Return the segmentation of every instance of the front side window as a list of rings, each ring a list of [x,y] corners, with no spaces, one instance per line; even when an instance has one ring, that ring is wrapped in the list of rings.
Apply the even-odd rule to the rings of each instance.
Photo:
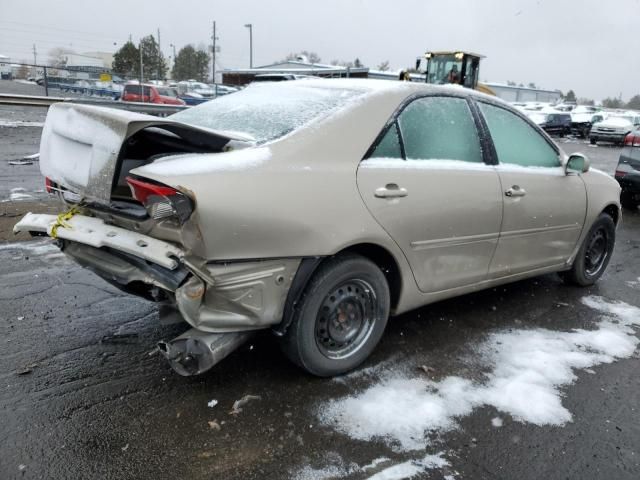
[[[503,108],[487,104],[482,102],[478,102],[479,107],[487,123],[496,151],[499,163],[516,165],[528,167],[557,167],[561,165],[558,154],[545,139],[532,126],[515,114]]]
[[[414,101],[403,110],[398,119],[407,159],[422,160],[454,160],[478,163],[482,163],[483,159],[478,136],[473,118],[466,100],[452,97],[424,97]]]

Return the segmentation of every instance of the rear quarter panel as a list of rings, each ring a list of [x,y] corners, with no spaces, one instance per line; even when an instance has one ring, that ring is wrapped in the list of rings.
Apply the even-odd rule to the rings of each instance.
[[[356,183],[356,173],[359,162],[405,94],[372,94],[368,100],[297,131],[279,140],[260,147],[219,154],[185,155],[138,168],[131,172],[189,191],[197,203],[194,221],[198,224],[204,247],[203,255],[209,261],[221,260],[328,255],[354,243],[371,242],[395,247],[394,243],[371,216],[359,195]]]

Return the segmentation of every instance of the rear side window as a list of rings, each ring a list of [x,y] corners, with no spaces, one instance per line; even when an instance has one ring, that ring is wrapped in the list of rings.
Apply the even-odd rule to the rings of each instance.
[[[375,148],[370,158],[402,158],[400,143],[397,131],[397,127],[395,122],[388,130],[384,136]]]
[[[540,134],[531,126],[517,115],[505,109],[480,102],[478,104],[482,113],[486,120],[498,157],[498,161],[502,164],[511,164],[528,167],[557,167],[561,165],[558,154]]]
[[[414,101],[403,110],[398,119],[407,159],[426,160],[455,160],[478,163],[483,163],[481,148],[474,121],[467,103],[464,99],[449,97],[424,97]]]

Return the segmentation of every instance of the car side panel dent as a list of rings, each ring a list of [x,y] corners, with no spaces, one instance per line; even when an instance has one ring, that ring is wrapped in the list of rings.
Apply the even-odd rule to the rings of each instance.
[[[232,262],[210,264],[206,267],[213,281],[213,285],[205,283],[202,279],[194,275],[175,291],[176,302],[181,314],[188,323],[199,330],[210,332],[225,332],[251,330],[266,328],[281,321],[288,292],[301,260],[297,258],[284,258],[269,260]]]

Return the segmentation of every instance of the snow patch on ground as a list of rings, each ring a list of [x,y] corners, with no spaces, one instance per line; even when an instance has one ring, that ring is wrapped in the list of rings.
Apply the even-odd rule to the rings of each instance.
[[[503,422],[502,418],[498,417],[494,417],[491,421],[493,427],[499,428],[503,426]]]
[[[42,128],[44,126],[44,122],[26,121],[16,120],[0,119],[0,127],[7,127],[11,128],[24,127],[38,127]]]
[[[443,452],[436,455],[428,455],[419,460],[412,460],[389,467],[379,472],[368,478],[368,480],[401,480],[413,478],[419,474],[431,469],[439,469],[449,465],[449,463],[446,459],[442,458]]]
[[[639,278],[635,281],[630,281],[626,282],[629,287],[634,288],[640,288],[640,277],[637,277]]]
[[[538,425],[562,425],[572,420],[572,415],[562,404],[562,388],[576,381],[575,369],[584,369],[631,356],[639,342],[632,327],[640,325],[640,308],[621,302],[613,302],[594,296],[581,300],[585,305],[604,314],[596,330],[577,329],[566,333],[544,329],[522,330],[492,334],[477,350],[478,361],[491,369],[482,383],[452,375],[438,382],[419,377],[413,378],[405,373],[398,374],[390,371],[372,386],[357,394],[333,400],[319,409],[318,414],[321,422],[356,440],[382,440],[396,451],[412,451],[423,449],[430,441],[430,434],[448,431],[457,427],[457,419],[471,413],[476,407],[491,406],[521,422],[528,422]]]
[[[13,251],[27,253],[35,256],[53,254],[58,254],[63,255],[57,245],[49,239],[46,240],[41,240],[0,244],[0,251]]]
[[[390,462],[390,458],[382,457],[372,460],[368,465],[360,466],[353,462],[349,463],[345,462],[341,456],[333,451],[328,454],[328,466],[321,468],[314,468],[309,465],[302,467],[290,477],[294,480],[326,480],[345,477],[351,475],[368,472],[377,468],[382,464]],[[394,480],[409,479],[428,470],[441,468],[449,466],[449,462],[443,457],[444,451],[433,455],[427,455],[417,460],[411,460],[388,467],[366,478],[370,480]]]

